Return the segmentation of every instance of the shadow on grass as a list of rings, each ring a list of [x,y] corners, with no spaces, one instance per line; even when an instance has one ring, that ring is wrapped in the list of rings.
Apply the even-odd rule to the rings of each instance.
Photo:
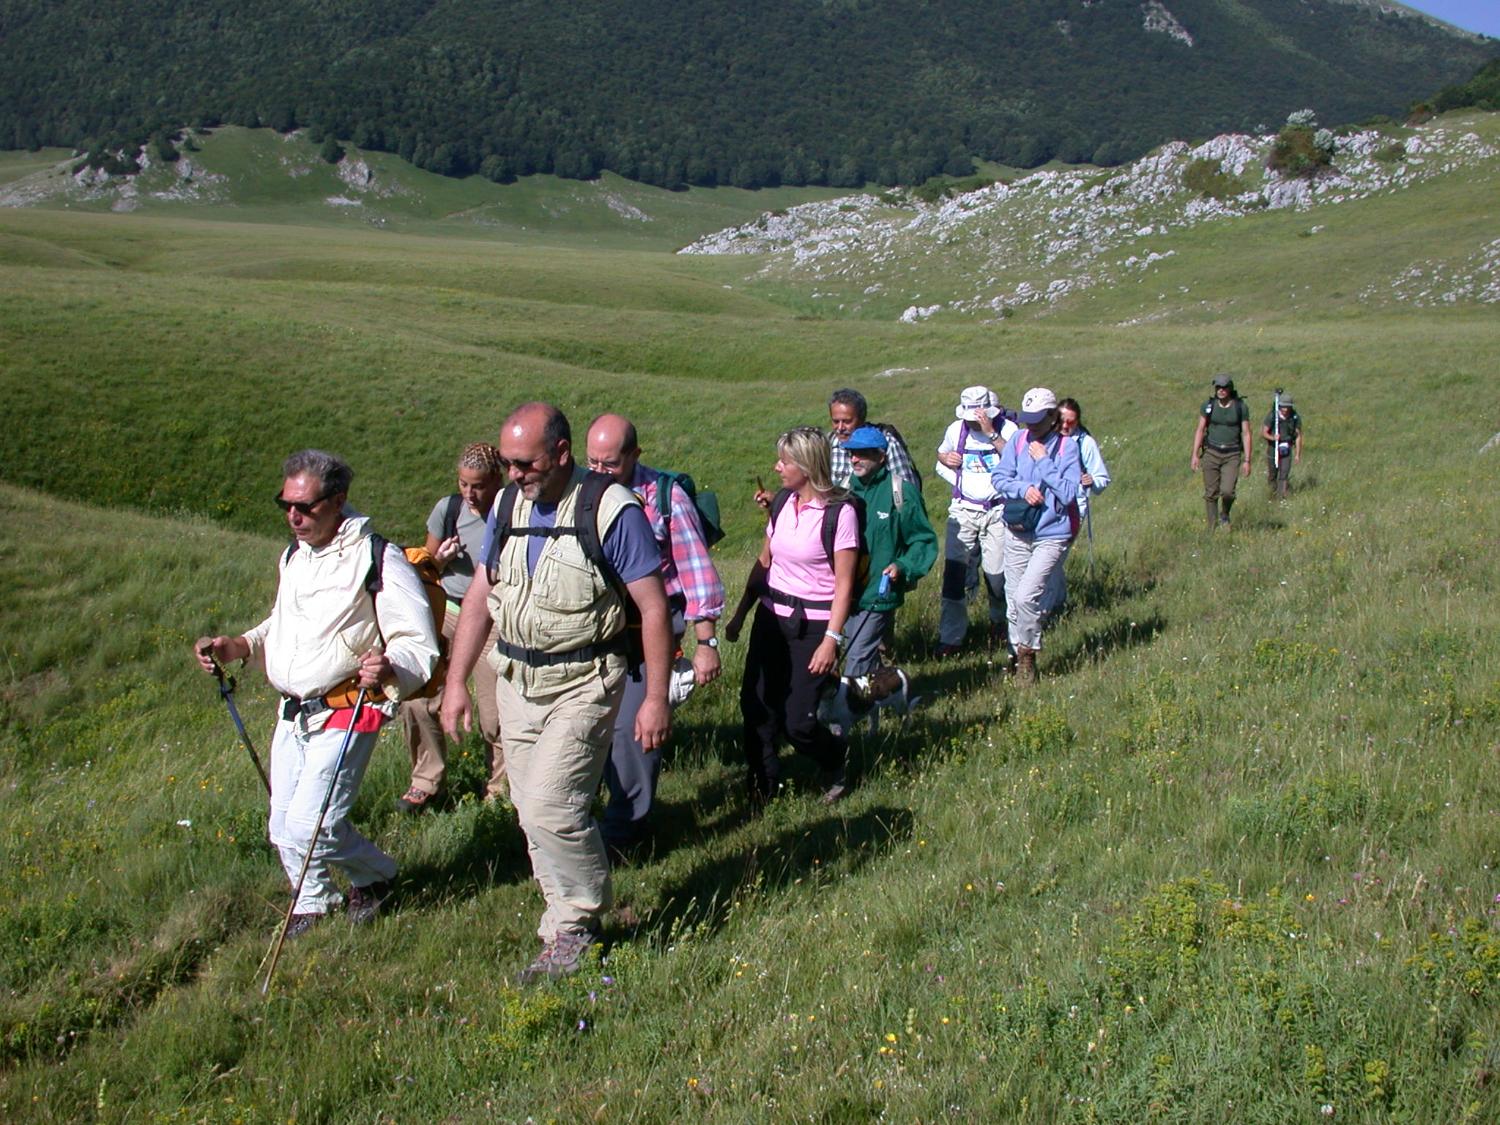
[[[453,850],[439,860],[417,861],[404,864],[399,878],[402,909],[419,909],[449,900],[473,897],[497,884],[530,881],[531,873],[525,839],[512,809],[499,805],[484,805],[476,810],[466,835]]]
[[[1166,621],[1160,614],[1152,614],[1133,621],[1123,616],[1096,628],[1084,632],[1069,648],[1047,652],[1045,670],[1047,674],[1066,674],[1100,662],[1113,653],[1150,643],[1166,629]]]
[[[758,898],[807,883],[818,885],[848,876],[884,854],[893,844],[910,838],[914,822],[911,810],[883,805],[846,818],[830,812],[782,825],[775,834],[698,866],[661,893],[662,906],[632,924],[633,932],[645,931],[665,938],[684,925],[713,932],[721,929],[732,911],[742,907],[746,899]],[[745,801],[735,802],[742,820],[745,814]]]

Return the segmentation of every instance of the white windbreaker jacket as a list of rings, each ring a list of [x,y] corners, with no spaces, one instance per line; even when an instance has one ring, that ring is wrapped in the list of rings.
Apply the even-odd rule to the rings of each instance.
[[[390,701],[411,696],[427,682],[438,659],[438,642],[427,597],[417,573],[397,546],[386,544],[382,591],[374,600],[364,587],[371,565],[369,518],[352,513],[340,526],[332,542],[318,549],[299,542],[282,566],[277,597],[269,617],[243,635],[251,647],[247,662],[262,667],[270,684],[283,694],[305,699],[319,697],[356,672],[361,655],[382,644],[398,681],[384,686]]]

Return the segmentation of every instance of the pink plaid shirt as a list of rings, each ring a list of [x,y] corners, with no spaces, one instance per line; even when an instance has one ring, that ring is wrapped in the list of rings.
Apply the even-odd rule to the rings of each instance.
[[[723,613],[725,598],[724,586],[709,556],[697,510],[680,485],[672,484],[669,518],[664,521],[658,508],[657,493],[658,471],[638,462],[631,488],[641,499],[661,552],[663,581],[669,599],[682,595],[686,603],[684,615],[686,621],[717,620]]]

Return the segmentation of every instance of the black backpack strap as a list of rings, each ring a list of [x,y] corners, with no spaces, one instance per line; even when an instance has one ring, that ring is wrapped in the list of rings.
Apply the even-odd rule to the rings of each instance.
[[[576,532],[586,557],[599,568],[611,586],[624,597],[625,591],[624,583],[604,553],[598,522],[602,497],[614,480],[610,475],[590,471],[579,486],[579,495],[575,511],[576,529],[564,529],[564,534],[571,530]]]
[[[847,498],[827,503],[821,530],[822,543],[829,566],[832,568],[834,564],[835,544],[839,515],[844,505],[849,502]]]
[[[443,531],[442,538],[444,540],[451,538],[457,534],[458,522],[461,514],[463,501],[462,495],[458,493],[449,495],[446,506],[442,526]]]
[[[383,536],[376,532],[371,532],[367,537],[371,547],[371,565],[365,580],[365,589],[371,594],[372,598],[383,590],[383,572],[385,556],[385,549],[388,542]]]
[[[510,482],[503,490],[494,508],[495,528],[490,544],[490,549],[485,561],[485,565],[488,579],[493,586],[497,580],[496,567],[505,542],[511,534],[513,515],[519,495],[519,485]]]

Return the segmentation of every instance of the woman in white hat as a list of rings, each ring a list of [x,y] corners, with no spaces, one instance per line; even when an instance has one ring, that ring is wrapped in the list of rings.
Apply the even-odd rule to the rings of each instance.
[[[984,385],[964,388],[954,414],[957,420],[949,425],[937,450],[936,472],[952,486],[947,526],[938,644],[934,654],[941,659],[959,653],[968,628],[967,592],[978,580],[977,571],[982,567],[989,603],[991,643],[1004,640],[1006,614],[1003,563],[1004,532],[1000,500],[991,479],[998,467],[1001,444],[1017,431],[1015,424],[1004,416],[996,393]]]
[[[1062,435],[1057,397],[1049,388],[1035,387],[1024,395],[1019,421],[1026,428],[1004,443],[999,466],[992,479],[996,490],[1006,502],[1002,508],[1006,531],[1004,556],[1009,637],[1015,653],[1017,683],[1028,686],[1037,682],[1036,655],[1042,646],[1043,600],[1052,571],[1063,566],[1078,525],[1077,497],[1081,482],[1082,466],[1077,439]]]

